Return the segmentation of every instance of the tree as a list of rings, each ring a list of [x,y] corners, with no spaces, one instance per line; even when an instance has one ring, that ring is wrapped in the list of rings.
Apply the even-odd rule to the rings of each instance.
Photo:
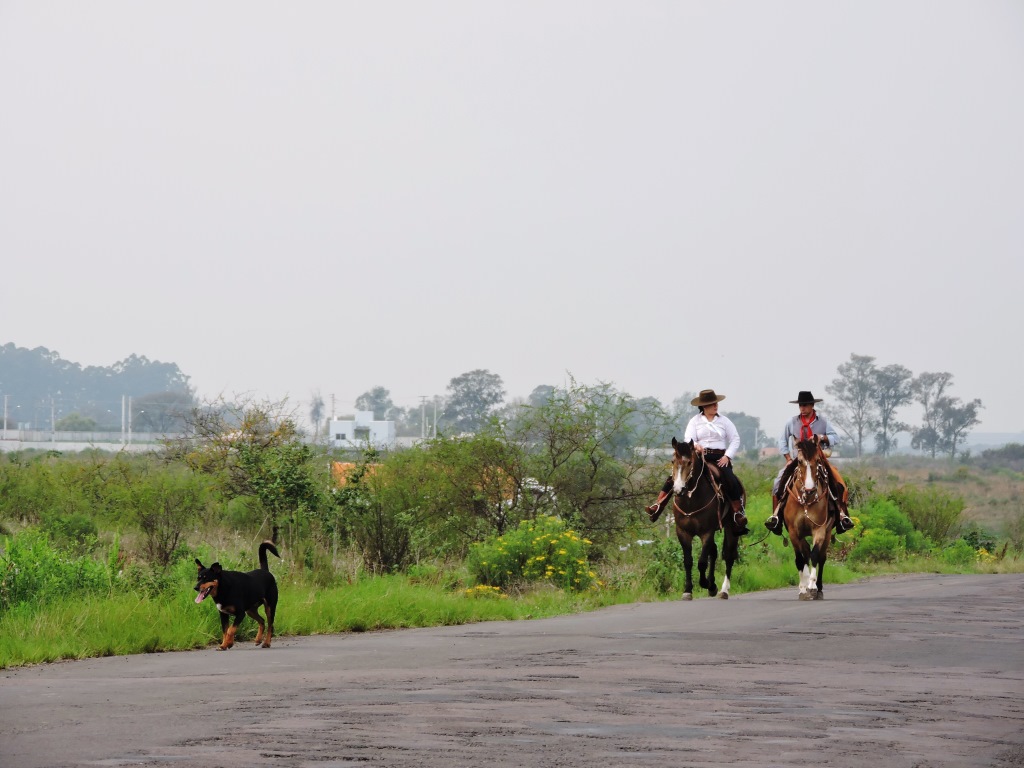
[[[730,412],[725,414],[734,424],[741,438],[741,449],[745,451],[753,451],[755,456],[758,450],[771,442],[760,428],[760,417],[751,416],[741,412]]]
[[[694,391],[686,391],[673,400],[669,413],[672,429],[672,434],[666,442],[670,444],[671,436],[675,436],[680,440],[682,440],[686,428],[691,418],[698,413],[695,406],[691,405],[691,401],[697,397],[698,393]]]
[[[913,382],[913,390],[915,398],[924,407],[922,426],[913,432],[911,445],[914,449],[928,451],[933,459],[940,448],[941,436],[939,425],[941,412],[937,405],[942,399],[953,377],[950,373],[925,372],[920,374]]]
[[[961,403],[959,398],[946,397],[941,399],[936,405],[940,412],[939,421],[939,426],[942,447],[949,453],[951,459],[955,459],[958,446],[962,443],[971,428],[979,424],[978,411],[983,407],[980,399],[975,399],[967,403]]]
[[[633,400],[634,411],[629,421],[629,434],[636,436],[643,436],[648,442],[642,447],[664,447],[670,444],[674,429],[671,418],[657,398],[649,396]]]
[[[91,418],[85,417],[77,413],[72,413],[57,420],[55,426],[55,430],[62,431],[90,432],[96,430],[97,424],[95,420]]]
[[[391,398],[389,390],[381,386],[377,386],[357,397],[355,404],[355,409],[362,411],[372,411],[374,415],[374,420],[381,421],[390,418],[390,412],[394,410],[395,406]]]
[[[826,391],[835,398],[835,405],[828,410],[833,422],[849,436],[854,443],[857,457],[862,455],[865,437],[877,426],[875,391],[877,381],[874,357],[851,354],[849,361],[838,366],[839,377],[826,386]]]
[[[313,436],[314,442],[318,440],[321,426],[324,417],[325,407],[324,401],[319,391],[317,391],[311,394],[309,417],[314,427],[314,432]]]
[[[205,497],[208,478],[196,476],[180,468],[176,471],[144,472],[130,484],[128,496],[131,510],[143,535],[143,548],[149,560],[165,568],[172,562],[188,531],[206,507]]]
[[[175,390],[152,393],[131,399],[133,430],[163,434],[179,433],[184,430],[187,417],[196,403],[191,391]]]
[[[9,343],[0,347],[0,392],[7,396],[9,409],[21,408],[23,413],[30,413],[44,398],[48,409],[52,403],[63,413],[76,412],[95,419],[100,424],[108,427],[112,414],[119,411],[123,396],[139,397],[158,393],[175,392],[192,394],[188,378],[174,363],[164,363],[133,354],[107,367],[91,366],[83,368],[80,364],[64,360],[59,353],[40,347],[31,350]],[[27,416],[17,421],[40,420]]]
[[[541,407],[547,404],[555,394],[556,388],[551,385],[538,385],[533,390],[527,399],[527,404],[532,407]]]
[[[182,462],[194,471],[210,475],[214,480],[215,488],[229,498],[246,498],[255,500],[268,515],[272,537],[276,542],[279,524],[294,519],[296,512],[303,509],[314,510],[322,500],[315,474],[313,449],[302,441],[294,419],[285,413],[284,404],[267,402],[235,404],[218,402],[193,409],[187,420],[185,433],[180,437],[164,441],[168,458]]]
[[[441,419],[446,430],[458,433],[470,433],[478,431],[495,413],[497,407],[504,401],[505,393],[501,377],[483,369],[476,369],[451,379],[447,388],[449,394]]]
[[[876,449],[885,457],[897,447],[895,436],[897,432],[909,429],[907,425],[895,419],[895,411],[911,401],[913,394],[913,373],[903,365],[893,364],[874,371],[874,397],[877,416],[877,429],[875,437]]]
[[[628,527],[639,505],[652,488],[662,482],[661,467],[650,462],[645,451],[636,448],[656,444],[656,434],[665,429],[665,417],[659,404],[656,413],[638,413],[650,400],[638,401],[607,384],[589,387],[571,381],[568,389],[554,391],[544,406],[526,409],[510,438],[520,444],[524,459],[526,476],[535,479],[541,486],[553,489],[557,509],[562,517],[573,520],[586,535],[608,537]]]

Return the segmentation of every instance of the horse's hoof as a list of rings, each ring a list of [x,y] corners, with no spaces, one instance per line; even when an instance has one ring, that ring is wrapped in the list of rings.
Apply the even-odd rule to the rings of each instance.
[[[710,597],[714,597],[718,595],[718,593],[717,589],[712,588],[714,589],[709,589],[709,595]]]
[[[681,599],[684,600],[692,600],[693,598],[692,593],[688,592],[684,592],[686,593],[683,593]]]
[[[818,600],[822,600],[823,598],[823,592],[819,591],[815,591],[813,594],[813,598],[811,599]]]
[[[727,593],[723,591],[718,594],[719,599],[728,599],[729,597],[728,591]]]
[[[806,592],[800,592],[799,595],[799,599],[803,601],[805,601],[813,599],[810,593]]]

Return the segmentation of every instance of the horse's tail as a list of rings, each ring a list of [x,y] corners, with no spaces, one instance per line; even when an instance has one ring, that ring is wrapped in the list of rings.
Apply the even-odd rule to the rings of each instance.
[[[268,559],[266,553],[268,550],[280,559],[280,556],[274,544],[270,541],[265,541],[260,544],[258,552],[260,568],[265,571],[269,571]]]

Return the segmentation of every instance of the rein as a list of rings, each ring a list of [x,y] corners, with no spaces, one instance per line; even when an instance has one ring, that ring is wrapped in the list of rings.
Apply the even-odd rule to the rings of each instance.
[[[673,510],[686,518],[691,517],[706,509],[713,503],[722,499],[722,493],[720,487],[714,480],[713,476],[709,473],[708,478],[714,493],[709,501],[701,507],[695,510],[687,512],[679,506],[678,498],[681,494],[674,494],[673,501]],[[693,483],[693,488],[688,486],[693,478],[693,466],[695,462],[691,459],[691,466],[686,478],[683,483],[683,488],[686,492],[687,498],[691,498],[696,491],[700,484],[701,479],[707,466],[706,460],[701,459],[701,469]],[[719,521],[719,527],[721,527],[721,521]]]
[[[822,463],[818,462],[814,468],[815,486],[815,494],[813,499],[807,502],[804,490],[797,491],[796,473],[789,486],[789,494],[800,506],[806,519],[813,529],[821,528],[829,522],[829,514],[826,506],[824,520],[820,523],[815,523],[808,513],[808,507],[814,505],[827,496],[835,500],[828,483],[827,471]],[[825,496],[822,495],[821,485],[825,490]],[[807,471],[805,467],[804,471],[805,477]]]

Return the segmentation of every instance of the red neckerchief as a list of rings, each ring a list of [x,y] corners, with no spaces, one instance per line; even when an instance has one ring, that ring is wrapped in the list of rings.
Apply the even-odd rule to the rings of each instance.
[[[810,439],[814,436],[810,426],[816,418],[816,412],[812,410],[812,414],[810,418],[806,420],[801,414],[800,419],[801,423],[800,438],[801,440],[806,439]]]

